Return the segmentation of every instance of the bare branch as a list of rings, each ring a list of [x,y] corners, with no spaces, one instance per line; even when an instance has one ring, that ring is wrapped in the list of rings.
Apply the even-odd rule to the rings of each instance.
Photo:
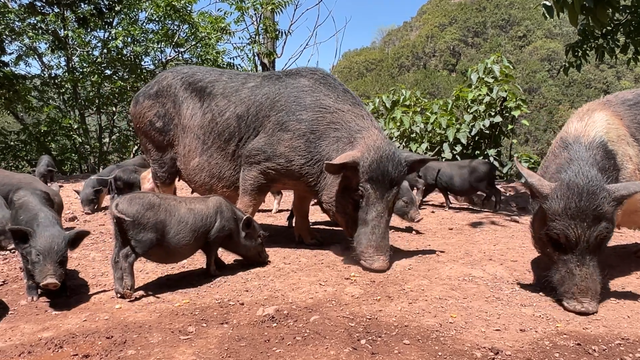
[[[344,35],[344,31],[349,21],[348,19],[343,27],[337,28],[336,22],[333,13],[333,8],[327,7],[324,1],[319,1],[318,4],[318,12],[314,23],[312,27],[308,28],[309,34],[305,40],[298,47],[287,61],[283,67],[284,70],[295,64],[308,49],[313,49],[308,61],[307,64],[311,61],[311,58],[319,52],[319,46],[334,38],[337,38],[341,31]],[[318,40],[318,29],[324,25],[329,18],[333,22],[335,31],[324,40]],[[320,21],[320,11],[319,6],[324,6],[327,10],[327,15]]]

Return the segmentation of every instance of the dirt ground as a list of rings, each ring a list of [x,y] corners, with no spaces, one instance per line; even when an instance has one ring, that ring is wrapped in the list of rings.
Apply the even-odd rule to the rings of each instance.
[[[81,189],[81,180],[63,182],[62,194],[65,202],[64,226],[89,229],[92,233],[69,258],[70,298],[42,297],[38,303],[27,303],[18,254],[0,253],[0,359],[408,359],[640,359],[640,262],[632,254],[637,248],[637,234],[629,230],[616,231],[603,260],[608,285],[598,314],[583,317],[564,311],[533,279],[545,266],[531,245],[528,227],[529,215],[516,213],[527,193],[506,196],[500,213],[474,209],[467,204],[455,202],[452,210],[443,211],[444,200],[438,192],[430,195],[421,210],[424,218],[419,224],[409,224],[394,216],[392,224],[393,265],[386,274],[363,271],[337,244],[345,238],[341,229],[331,227],[327,217],[314,205],[311,212],[312,225],[329,245],[317,249],[294,244],[293,231],[285,226],[292,195],[286,191],[280,212],[272,215],[270,194],[256,218],[270,234],[267,243],[271,264],[260,268],[243,268],[231,262],[236,256],[221,250],[221,256],[229,265],[220,277],[213,279],[206,276],[204,255],[200,253],[177,265],[160,265],[141,259],[135,264],[137,297],[131,301],[114,298],[111,266],[112,228],[106,211],[85,216],[73,189]],[[179,195],[187,196],[191,190],[183,183],[179,183]],[[522,187],[514,186],[505,190],[520,192]]]

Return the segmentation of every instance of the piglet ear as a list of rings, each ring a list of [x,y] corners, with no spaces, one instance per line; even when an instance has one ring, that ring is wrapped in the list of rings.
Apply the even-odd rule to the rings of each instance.
[[[30,241],[33,237],[34,234],[32,230],[28,228],[19,226],[8,226],[7,229],[10,232],[13,239],[14,245],[19,251],[29,246]]]
[[[247,215],[242,219],[241,226],[241,230],[246,233],[247,232],[249,232],[252,228],[255,221],[251,216]]]
[[[89,234],[90,236],[90,231],[80,229],[76,229],[68,232],[65,234],[64,239],[67,245],[67,248],[72,251],[76,249]]]

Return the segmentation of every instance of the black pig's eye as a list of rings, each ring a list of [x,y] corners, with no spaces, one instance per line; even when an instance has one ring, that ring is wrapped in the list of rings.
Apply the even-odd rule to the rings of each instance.
[[[553,249],[554,250],[560,253],[567,253],[567,249],[563,241],[564,240],[565,240],[564,234],[559,236],[555,234],[547,234],[547,238],[550,245]]]

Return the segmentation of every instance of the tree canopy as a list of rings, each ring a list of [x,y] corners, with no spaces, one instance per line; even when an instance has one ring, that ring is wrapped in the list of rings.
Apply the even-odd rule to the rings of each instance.
[[[288,44],[301,47],[295,54],[299,57],[316,44],[316,32],[326,19],[332,19],[331,10],[320,0],[300,11],[302,0],[217,0],[203,6],[196,0],[5,0],[0,3],[0,136],[0,168],[27,172],[42,154],[52,155],[62,173],[94,172],[107,165],[131,156],[138,144],[129,121],[129,105],[134,94],[160,71],[174,66],[188,64],[257,71],[259,60],[275,64],[294,29],[306,21],[301,15],[318,12],[317,20],[309,26],[310,38],[301,44]],[[276,22],[277,16],[288,13],[288,21]],[[275,44],[270,53],[266,46],[269,42]]]
[[[589,63],[590,59],[594,56],[596,61],[601,62],[606,58],[617,60],[622,56],[626,58],[626,65],[637,64],[640,56],[640,0],[629,0],[625,1],[615,0],[544,0],[542,4],[545,16],[550,19],[559,18],[562,14],[566,15],[570,23],[577,31],[578,39],[566,45],[565,53],[567,57],[564,69],[566,75],[571,67],[580,71],[585,63]]]

